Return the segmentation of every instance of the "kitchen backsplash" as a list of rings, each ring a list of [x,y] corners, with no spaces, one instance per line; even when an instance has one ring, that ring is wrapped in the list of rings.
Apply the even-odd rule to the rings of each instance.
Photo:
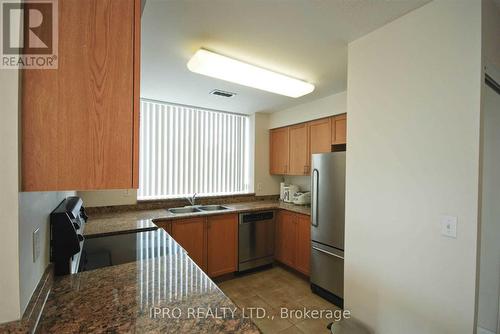
[[[116,212],[136,210],[152,210],[157,209],[178,207],[190,205],[187,199],[168,199],[164,200],[138,201],[137,204],[131,205],[106,206],[96,207],[86,207],[87,214],[101,213]],[[254,194],[244,194],[242,195],[212,196],[208,197],[200,197],[196,198],[196,204],[204,205],[236,203],[269,200],[278,200],[280,195],[257,196]]]
[[[309,176],[287,176],[283,179],[285,179],[285,183],[298,185],[301,191],[310,191],[311,185],[311,177]]]

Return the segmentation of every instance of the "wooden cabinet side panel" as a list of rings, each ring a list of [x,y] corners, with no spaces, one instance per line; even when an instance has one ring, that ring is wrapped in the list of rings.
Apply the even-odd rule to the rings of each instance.
[[[133,139],[132,178],[132,188],[138,189],[139,185],[139,141],[140,119],[140,79],[141,57],[141,19],[142,9],[141,0],[134,0],[134,58],[133,81]]]
[[[346,114],[342,114],[334,117],[334,123],[332,134],[333,132],[332,144],[346,144],[347,134],[347,116]]]
[[[201,269],[206,270],[205,253],[205,222],[204,218],[194,218],[188,220],[172,221],[171,228],[172,236],[188,253],[188,255]]]
[[[210,277],[214,277],[237,271],[238,257],[237,259],[238,249],[238,216],[235,214],[226,214],[228,215],[209,216],[207,219],[207,271]]]
[[[275,259],[281,262],[283,262],[283,225],[284,219],[282,210],[278,210],[276,215],[275,224],[275,250],[274,255]]]
[[[21,190],[26,191],[53,189],[57,189],[59,170],[58,133],[60,125],[57,112],[58,97],[58,72],[54,70],[22,70],[21,85],[21,159]]]
[[[310,216],[299,214],[298,213],[296,217],[297,221],[297,231],[296,238],[297,236],[296,247],[297,250],[296,255],[296,269],[306,275],[309,275],[310,269],[311,245],[310,222]]]
[[[23,141],[22,166],[23,176],[23,190],[29,191],[42,190],[73,190],[130,188],[132,184],[133,137],[133,100],[134,0],[115,1],[111,0],[66,0],[59,2],[59,54],[57,70],[45,70],[26,75],[23,81],[22,109]]]

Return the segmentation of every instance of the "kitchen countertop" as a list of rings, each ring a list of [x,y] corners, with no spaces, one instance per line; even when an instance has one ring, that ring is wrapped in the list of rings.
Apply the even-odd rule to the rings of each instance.
[[[235,203],[223,204],[230,210],[201,212],[182,214],[173,214],[165,209],[132,211],[97,214],[92,215],[85,226],[84,235],[87,238],[111,234],[130,232],[141,230],[155,229],[158,225],[154,224],[159,222],[203,216],[231,213],[247,212],[274,209],[282,209],[307,215],[310,215],[310,206],[299,206],[278,201],[252,201],[254,202]]]
[[[250,319],[244,317],[241,312],[189,257],[185,251],[162,229],[144,233],[139,233],[142,237],[136,261],[128,263],[55,278],[51,292],[48,298],[38,326],[37,331],[55,333],[148,332],[211,333],[220,332],[243,333],[259,333],[258,329]]]

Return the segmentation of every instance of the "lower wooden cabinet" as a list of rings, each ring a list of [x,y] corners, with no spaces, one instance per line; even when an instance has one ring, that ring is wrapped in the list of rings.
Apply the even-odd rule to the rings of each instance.
[[[275,243],[277,251],[275,257],[279,261],[283,263],[293,267],[295,264],[296,236],[296,222],[295,220],[296,214],[288,211],[280,210],[277,215],[276,226],[276,239]]]
[[[159,222],[158,226],[166,230],[188,253],[191,259],[211,277],[216,277],[225,274],[237,271],[238,259],[238,214],[224,214],[219,215],[178,220],[175,220],[170,223],[165,223]]]
[[[211,277],[215,277],[230,273],[236,272],[238,268],[238,214],[222,214],[213,216],[184,219],[165,222],[158,222],[157,225],[169,233],[188,253],[191,259]],[[296,213],[285,210],[278,210],[276,215],[275,228],[275,259],[280,262],[306,275],[310,274],[311,237],[310,232],[310,216]]]
[[[207,217],[207,257],[208,261],[207,266],[207,272],[209,276],[214,277],[237,271],[238,261],[238,214],[226,214],[224,215],[211,216]]]
[[[311,233],[310,216],[299,214],[297,214],[296,221],[296,258],[295,269],[296,269],[306,275],[309,275],[310,271],[311,244]]]
[[[155,222],[155,223],[158,227],[163,229],[164,230],[170,235],[172,235],[171,227],[172,225],[170,221],[157,221],[159,222]]]
[[[311,245],[310,238],[310,217],[308,216],[283,210],[279,210],[277,215],[276,224],[275,259],[301,272],[306,275],[309,275]]]
[[[171,223],[171,235],[188,253],[189,257],[201,268],[206,272],[206,241],[205,218],[192,218],[190,219],[176,220]]]

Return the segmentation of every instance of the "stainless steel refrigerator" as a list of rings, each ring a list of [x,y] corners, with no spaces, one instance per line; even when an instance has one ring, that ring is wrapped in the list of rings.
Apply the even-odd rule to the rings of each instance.
[[[345,152],[332,152],[334,153],[312,154],[312,180],[311,191],[312,195],[311,208],[311,274],[310,278],[312,290],[340,307],[343,307],[344,256],[345,196]]]

